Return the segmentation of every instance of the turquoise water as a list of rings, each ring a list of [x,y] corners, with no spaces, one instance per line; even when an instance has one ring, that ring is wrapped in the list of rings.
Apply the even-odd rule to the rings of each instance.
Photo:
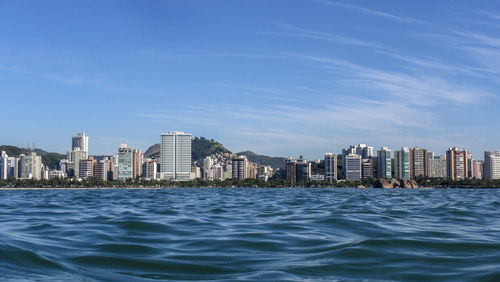
[[[0,280],[137,281],[168,280],[246,280],[250,281],[355,280],[500,280],[500,189],[469,190],[462,189],[220,189],[105,190],[26,190],[0,191]]]

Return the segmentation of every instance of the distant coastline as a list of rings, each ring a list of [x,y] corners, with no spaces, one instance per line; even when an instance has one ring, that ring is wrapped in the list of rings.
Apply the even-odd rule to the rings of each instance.
[[[338,181],[334,183],[323,181],[310,181],[298,183],[292,183],[283,179],[271,179],[267,181],[263,181],[255,179],[246,179],[206,180],[200,179],[180,182],[168,181],[145,180],[115,181],[105,181],[94,179],[77,180],[65,179],[37,180],[30,179],[24,180],[18,180],[12,179],[0,181],[0,187],[2,190],[13,189],[76,189],[84,188],[89,189],[130,189],[135,188],[150,189],[173,188],[241,188],[245,187],[252,188],[384,188],[388,189],[399,188],[409,189],[428,188],[500,188],[500,180],[490,180],[468,179],[464,180],[432,179],[419,178],[410,181],[402,179],[398,180],[394,179],[390,180],[384,179],[368,179],[364,181],[349,182],[347,181]]]

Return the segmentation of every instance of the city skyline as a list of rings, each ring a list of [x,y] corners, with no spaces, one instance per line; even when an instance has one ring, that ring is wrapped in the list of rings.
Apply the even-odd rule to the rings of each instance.
[[[16,145],[29,141],[46,150],[63,153],[67,150],[67,136],[85,131],[92,139],[89,150],[94,154],[110,154],[123,142],[144,150],[158,142],[157,134],[168,129],[188,131],[194,135],[217,140],[233,152],[249,150],[271,156],[304,156],[309,159],[321,158],[324,152],[340,152],[346,145],[362,143],[394,149],[419,146],[441,153],[454,146],[467,149],[478,159],[483,159],[483,152],[499,148],[500,133],[496,129],[498,96],[499,32],[498,2],[486,1],[479,5],[465,1],[421,1],[414,3],[395,1],[305,1],[221,1],[210,3],[199,1],[151,1],[147,6],[131,1],[115,1],[76,3],[61,1],[23,5],[16,1],[0,3],[0,24],[17,28],[0,30],[0,85],[4,119],[0,144]]]

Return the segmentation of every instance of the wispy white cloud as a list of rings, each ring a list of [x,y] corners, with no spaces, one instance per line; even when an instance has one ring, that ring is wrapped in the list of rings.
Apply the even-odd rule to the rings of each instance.
[[[375,43],[355,38],[342,36],[328,33],[311,30],[298,27],[290,24],[284,23],[273,23],[277,26],[287,31],[285,32],[262,32],[259,34],[283,36],[296,37],[311,39],[321,40],[339,44],[352,45],[373,48],[378,49],[387,50],[388,48],[382,45]]]
[[[332,1],[322,0],[321,2],[326,5],[338,7],[352,10],[370,15],[381,17],[392,20],[405,23],[420,24],[427,24],[429,23],[418,19],[411,18],[413,17],[396,15],[389,13],[368,8],[361,6],[351,4]]]

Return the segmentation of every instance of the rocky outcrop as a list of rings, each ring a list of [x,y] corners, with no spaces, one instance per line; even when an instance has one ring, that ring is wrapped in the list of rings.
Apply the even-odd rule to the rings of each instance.
[[[393,188],[392,184],[386,179],[384,178],[380,178],[376,180],[374,184],[374,188]]]
[[[419,188],[419,187],[418,183],[414,180],[411,180],[410,182],[412,186],[412,188]]]
[[[401,186],[399,187],[404,188],[412,188],[412,186],[410,182],[411,181],[409,181],[406,179],[402,179],[400,180]]]
[[[357,188],[367,188],[363,185],[358,185]]]
[[[400,188],[401,186],[401,184],[397,179],[393,178],[391,180],[391,186],[394,188]]]

